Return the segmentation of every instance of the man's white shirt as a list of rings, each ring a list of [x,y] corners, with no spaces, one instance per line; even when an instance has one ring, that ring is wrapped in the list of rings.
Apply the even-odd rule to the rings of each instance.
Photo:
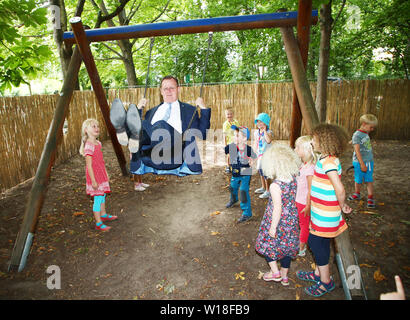
[[[180,107],[179,100],[172,102],[170,117],[167,122],[170,125],[177,131],[181,134],[182,134],[182,125]],[[168,103],[163,103],[163,104],[159,106],[154,115],[151,122],[152,125],[161,120],[164,118],[166,111],[168,107]]]

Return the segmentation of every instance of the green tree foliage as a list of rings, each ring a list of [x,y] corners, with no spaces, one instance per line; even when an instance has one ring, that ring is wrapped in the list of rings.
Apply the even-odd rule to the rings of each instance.
[[[404,78],[409,76],[409,40],[410,2],[405,0],[332,0],[332,16],[336,21],[332,27],[329,67],[329,76],[345,78]],[[57,71],[56,47],[52,44],[52,31],[45,34],[46,10],[36,7],[47,0],[1,0],[0,5],[0,90],[16,86],[40,75],[38,70],[44,70],[46,65],[53,65]],[[214,33],[204,82],[231,82],[265,80],[289,80],[291,76],[279,29],[273,28]],[[225,16],[271,13],[283,8],[293,11],[298,10],[298,0],[130,0],[125,7],[126,24],[130,25]],[[155,44],[153,48],[149,83],[155,86],[164,74],[175,74],[183,82],[189,78],[190,83],[201,83],[209,34],[189,34],[155,38]],[[127,87],[127,76],[121,56],[121,51],[116,41],[102,43],[91,43],[92,49],[104,87]],[[148,61],[150,42],[148,38],[130,39],[138,86],[144,85]],[[317,80],[320,40],[320,31],[317,23],[311,30],[307,75],[310,80]],[[98,6],[102,0],[86,0],[82,16],[84,24],[94,28],[98,15]],[[64,0],[68,19],[73,17],[78,0]],[[86,89],[91,87],[87,72],[82,67],[79,77],[81,88]],[[113,12],[120,2],[116,0],[103,0],[108,12]],[[313,0],[313,8],[317,8],[330,0]],[[122,23],[117,15],[111,20],[117,26]],[[377,50],[384,51],[384,57],[377,54]],[[42,38],[27,37],[41,34]],[[105,21],[100,28],[109,27]]]
[[[46,13],[46,9],[39,8],[34,0],[27,0],[23,1],[15,0],[2,0],[0,3],[0,94],[6,89],[11,89],[12,85],[17,87],[22,83],[27,83],[27,80],[35,77],[42,68],[43,63],[50,57],[51,52],[48,46],[41,43],[38,39],[29,37],[30,33],[42,26],[47,24]]]

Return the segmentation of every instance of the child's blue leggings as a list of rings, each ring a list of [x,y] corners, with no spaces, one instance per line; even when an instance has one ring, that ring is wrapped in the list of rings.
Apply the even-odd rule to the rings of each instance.
[[[101,210],[101,204],[104,203],[105,203],[105,199],[106,195],[105,194],[101,196],[94,196],[93,212],[100,212]]]

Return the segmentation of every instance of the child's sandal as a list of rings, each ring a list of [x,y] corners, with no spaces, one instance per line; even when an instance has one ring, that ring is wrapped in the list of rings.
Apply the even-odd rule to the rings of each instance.
[[[326,284],[320,281],[313,285],[304,289],[304,290],[307,294],[312,296],[315,297],[320,297],[327,293],[331,291],[335,288],[335,284],[332,279],[330,282],[331,283]]]
[[[282,281],[282,277],[281,276],[280,271],[274,273],[270,271],[270,272],[265,273],[263,276],[263,280],[268,281],[273,281],[278,282]]]
[[[102,223],[97,223],[95,227],[96,230],[105,231],[103,232],[108,231],[112,228],[108,226],[107,226],[101,222]]]
[[[101,220],[104,221],[112,221],[117,219],[119,217],[115,216],[114,216],[106,214],[102,216],[101,215]]]
[[[283,286],[289,286],[289,279],[287,277],[283,277],[281,283]]]
[[[314,271],[307,271],[309,272],[299,270],[299,271],[296,272],[296,275],[298,279],[306,281],[310,281],[315,282],[320,281],[320,276],[315,275]]]

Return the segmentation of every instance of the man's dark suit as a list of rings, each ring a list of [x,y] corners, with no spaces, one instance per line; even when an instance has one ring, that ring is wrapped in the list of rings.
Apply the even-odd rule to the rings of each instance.
[[[171,126],[165,121],[161,120],[152,125],[151,121],[160,105],[151,109],[146,112],[145,118],[142,122],[142,128],[141,147],[139,152],[133,155],[130,165],[131,173],[139,169],[142,161],[146,166],[159,170],[171,170],[180,167],[183,160],[192,172],[198,173],[202,173],[202,167],[195,139],[194,131],[199,138],[205,140],[207,131],[210,127],[211,108],[201,109],[201,117],[199,118],[195,107],[189,104],[185,103],[179,101],[182,127],[182,136]],[[160,143],[162,143],[162,147],[171,148],[171,158],[165,163],[159,163],[152,159],[153,149]],[[168,130],[171,141],[166,141],[162,140],[158,141],[151,140],[156,129]],[[195,111],[195,116],[189,129],[193,129],[187,131],[191,117]],[[187,136],[183,138],[184,132]]]

